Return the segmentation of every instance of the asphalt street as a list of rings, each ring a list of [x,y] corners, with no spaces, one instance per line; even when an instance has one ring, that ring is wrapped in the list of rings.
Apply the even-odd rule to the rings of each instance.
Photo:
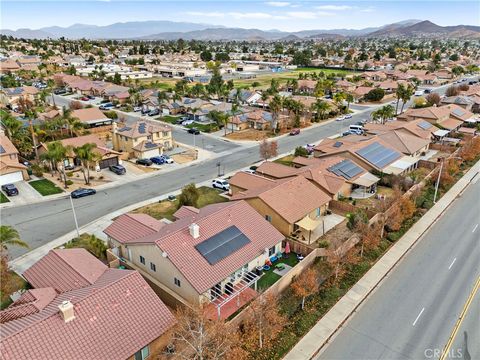
[[[376,359],[439,359],[476,281],[480,275],[480,225],[480,180],[476,182],[469,185],[461,197],[448,209],[446,214],[431,228],[411,252],[404,258],[383,283],[359,309],[355,315],[350,319],[316,359],[343,359],[347,360]],[[465,349],[463,331],[467,331],[469,359],[479,359],[480,340],[478,331],[479,309],[478,294],[474,299],[450,350],[452,355],[450,359],[467,359]]]

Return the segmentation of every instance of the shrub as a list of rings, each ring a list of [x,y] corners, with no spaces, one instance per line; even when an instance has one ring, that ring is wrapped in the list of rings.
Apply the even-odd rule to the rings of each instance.
[[[295,148],[294,156],[299,156],[306,157],[308,156],[308,152],[307,149],[302,146],[300,146]]]
[[[116,119],[118,118],[118,114],[115,111],[111,110],[109,111],[104,112],[105,116],[109,118],[110,119]]]
[[[73,181],[71,180],[67,180],[66,183],[67,187],[68,186],[73,184]]]
[[[68,172],[66,173],[67,177],[73,177],[73,172]]]
[[[378,101],[382,100],[385,94],[385,92],[384,90],[380,88],[376,88],[369,91],[364,97],[366,101]]]
[[[321,248],[328,248],[329,246],[329,242],[325,240],[322,240],[324,241],[320,241],[318,244],[318,247]]]
[[[42,167],[37,164],[33,164],[31,167],[32,171],[32,174],[37,177],[42,177],[44,172]]]

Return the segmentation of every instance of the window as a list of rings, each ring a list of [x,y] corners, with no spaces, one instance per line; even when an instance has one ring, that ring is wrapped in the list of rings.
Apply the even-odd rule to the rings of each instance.
[[[274,246],[270,248],[269,249],[269,256],[271,256],[275,254],[275,246]]]
[[[321,214],[321,210],[320,207],[316,209],[316,215],[318,218]]]
[[[181,283],[179,279],[175,278],[174,279],[175,286],[176,284],[179,288],[181,285]]]
[[[145,265],[145,258],[142,256],[140,256],[140,262]]]
[[[270,222],[272,221],[272,217],[269,215],[265,215],[265,219]]]
[[[156,265],[154,263],[150,262],[150,267],[152,271],[156,271]]]
[[[150,355],[149,351],[149,347],[148,345],[146,346],[140,350],[136,352],[134,356],[135,360],[144,360]]]
[[[163,137],[168,137],[169,136],[169,132],[163,132]]]

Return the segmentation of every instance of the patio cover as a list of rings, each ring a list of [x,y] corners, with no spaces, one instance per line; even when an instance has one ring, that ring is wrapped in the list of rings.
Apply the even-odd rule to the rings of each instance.
[[[374,175],[368,172],[358,177],[355,181],[354,179],[353,184],[360,185],[358,186],[368,187],[378,182],[380,179]]]
[[[311,219],[308,215],[301,220],[295,223],[297,225],[305,230],[309,231],[313,231],[314,230],[320,225],[321,221],[320,219],[318,220]]]
[[[442,137],[446,136],[449,132],[448,130],[438,130],[433,133],[434,136]]]
[[[401,173],[405,170],[419,161],[419,159],[414,157],[405,156],[400,159],[396,161],[384,169],[384,173],[397,175]]]

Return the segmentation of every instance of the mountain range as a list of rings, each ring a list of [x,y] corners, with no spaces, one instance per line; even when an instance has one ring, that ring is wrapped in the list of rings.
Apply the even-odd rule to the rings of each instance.
[[[308,30],[293,32],[285,32],[277,30],[269,30],[234,28],[229,28],[222,26],[185,22],[159,21],[144,21],[117,23],[104,26],[77,24],[67,27],[60,27],[56,26],[37,29],[0,30],[0,34],[20,38],[58,38],[63,37],[71,39],[85,38],[90,39],[128,39],[151,40],[176,40],[180,38],[187,40],[245,40],[249,41],[260,40],[271,40],[294,41],[305,39],[336,39],[344,37],[381,37],[404,36],[435,36],[480,39],[480,27],[467,25],[447,26],[443,27],[426,20],[415,20],[411,19],[378,27],[372,27],[361,29],[350,29]]]

